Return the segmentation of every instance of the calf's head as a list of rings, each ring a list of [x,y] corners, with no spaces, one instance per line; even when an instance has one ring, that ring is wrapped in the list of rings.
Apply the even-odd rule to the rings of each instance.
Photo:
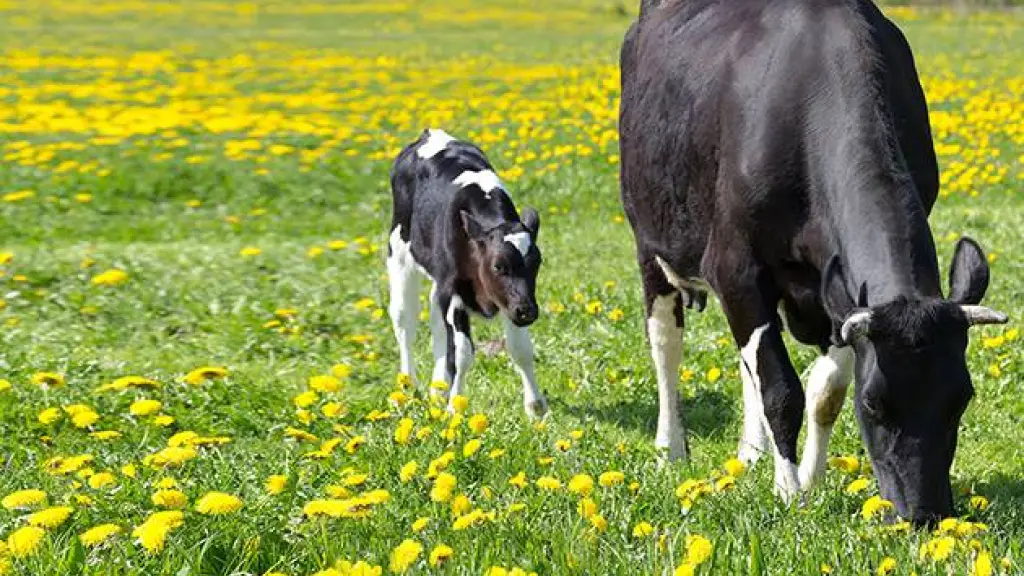
[[[516,326],[528,326],[537,319],[539,310],[535,295],[536,281],[541,263],[541,254],[536,244],[539,227],[539,216],[536,210],[528,208],[523,211],[521,220],[506,221],[491,227],[486,226],[467,211],[461,211],[463,226],[469,241],[469,273],[473,280],[478,302],[485,311],[496,309],[502,311]]]
[[[823,274],[822,297],[826,309],[838,329],[837,341],[853,346],[856,352],[855,411],[878,480],[882,497],[893,502],[898,515],[921,524],[952,515],[953,503],[949,472],[955,452],[960,419],[974,392],[965,357],[969,326],[1007,322],[1006,315],[978,305],[987,288],[990,273],[984,253],[974,241],[964,237],[957,243],[950,274],[950,298],[901,299],[868,309],[862,297],[855,304],[837,256],[832,258]]]

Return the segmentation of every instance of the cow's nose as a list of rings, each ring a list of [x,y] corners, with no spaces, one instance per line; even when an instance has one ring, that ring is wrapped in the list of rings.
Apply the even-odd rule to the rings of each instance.
[[[524,305],[526,306],[517,306],[513,312],[513,322],[520,326],[527,326],[533,323],[537,319],[538,311],[536,306]]]

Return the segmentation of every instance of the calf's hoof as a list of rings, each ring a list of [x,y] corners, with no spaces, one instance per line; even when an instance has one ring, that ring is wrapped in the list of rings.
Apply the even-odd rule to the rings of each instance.
[[[542,397],[531,401],[528,400],[523,403],[528,417],[533,420],[537,420],[542,418],[548,413],[548,406],[545,398]]]

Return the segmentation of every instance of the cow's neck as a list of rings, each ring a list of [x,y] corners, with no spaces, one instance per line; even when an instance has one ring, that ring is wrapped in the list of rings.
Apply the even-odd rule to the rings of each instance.
[[[934,242],[927,221],[927,215],[915,187],[908,176],[893,176],[891,171],[878,170],[859,174],[853,186],[846,187],[832,198],[831,222],[835,247],[842,256],[853,293],[858,296],[863,288],[868,304],[873,306],[889,302],[899,297],[937,297],[941,295],[939,274]]]

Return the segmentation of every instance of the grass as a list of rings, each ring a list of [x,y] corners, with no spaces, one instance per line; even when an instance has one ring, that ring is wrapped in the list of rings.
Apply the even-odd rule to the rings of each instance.
[[[482,574],[494,565],[549,574],[659,573],[680,566],[705,536],[713,552],[695,571],[704,574],[817,574],[827,565],[837,574],[871,574],[890,556],[899,574],[983,573],[978,549],[991,556],[996,573],[1018,573],[1024,529],[1024,460],[1018,435],[1024,410],[1020,340],[1014,326],[975,329],[969,355],[977,393],[964,419],[953,476],[962,517],[988,529],[956,537],[948,560],[920,559],[919,546],[936,536],[927,532],[891,533],[859,513],[876,486],[851,496],[844,490],[859,474],[833,469],[803,506],[786,507],[771,495],[770,462],[739,476],[735,487],[706,494],[684,511],[674,492],[686,479],[717,480],[736,447],[740,413],[737,356],[718,305],[688,319],[681,389],[693,459],[686,465],[657,466],[652,446],[657,407],[631,236],[617,201],[617,46],[633,8],[610,2],[515,2],[169,3],[74,1],[0,4],[0,254],[0,376],[0,484],[0,497],[28,487],[45,490],[49,506],[71,506],[73,513],[20,555],[0,551],[0,574],[312,574],[345,559],[390,568],[393,551],[407,538],[424,546],[409,573]],[[534,328],[539,374],[553,411],[540,427],[522,414],[520,386],[504,354],[477,357],[468,385],[469,415],[485,413],[490,426],[479,435],[462,422],[432,417],[420,391],[402,408],[387,401],[396,386],[397,353],[387,317],[382,249],[389,215],[388,165],[396,150],[429,125],[440,125],[485,147],[520,205],[536,205],[542,212],[540,299],[547,310]],[[1021,319],[1022,137],[1024,133],[1023,21],[1018,13],[956,13],[895,9],[916,53],[930,101],[944,176],[943,194],[930,220],[945,266],[956,237],[969,233],[991,252],[993,274],[987,303]],[[431,501],[427,465],[449,450],[459,493],[493,519],[456,531],[450,504]],[[187,498],[181,526],[168,533],[161,550],[147,550],[131,533],[157,510],[151,495],[173,481]],[[302,509],[348,479],[352,495],[385,489],[390,497],[364,518],[307,518]],[[622,485],[594,488],[591,496],[607,526],[583,517],[565,485],[577,474],[599,475],[621,470]],[[174,439],[191,456],[186,430],[230,441],[193,447],[195,458],[176,466],[143,463]],[[832,454],[864,456],[849,407],[833,436]],[[298,409],[311,378],[338,365],[342,388]],[[238,496],[244,507],[222,515],[200,514],[195,504],[211,490]],[[99,546],[85,547],[78,535],[104,522],[124,529]],[[29,523],[26,509],[0,509],[0,539]],[[432,435],[399,446],[393,436],[404,416]],[[151,378],[158,387],[96,391],[126,374]],[[188,385],[183,376],[201,366],[225,367],[228,375]],[[418,347],[421,377],[429,373],[427,328],[422,325]],[[92,282],[108,269],[124,270],[128,280],[113,287]],[[131,415],[131,403],[144,398],[162,402],[156,414]],[[430,566],[428,554],[443,543],[454,555],[439,567]],[[79,429],[71,418],[81,403],[99,420]],[[496,326],[475,322],[478,343],[499,337]],[[60,374],[65,384],[40,386],[31,382],[41,372]],[[275,496],[263,487],[270,476],[285,475],[285,489]],[[792,346],[798,371],[809,365],[814,352]],[[398,470],[410,460],[419,463],[415,479],[403,484]],[[564,487],[549,492],[534,484],[542,475],[557,478]],[[317,436],[315,442],[285,438],[289,426]],[[970,507],[970,494],[988,498],[986,511]],[[522,471],[530,483],[519,489],[507,481]],[[483,446],[471,457],[462,450],[475,437]],[[633,536],[640,522],[650,523],[653,535]],[[38,416],[49,407],[58,419],[43,425]],[[99,440],[95,431],[118,431],[118,438]],[[420,516],[430,520],[420,533],[411,528]],[[324,415],[329,402],[340,404],[340,414]],[[390,417],[368,421],[377,409]]]

